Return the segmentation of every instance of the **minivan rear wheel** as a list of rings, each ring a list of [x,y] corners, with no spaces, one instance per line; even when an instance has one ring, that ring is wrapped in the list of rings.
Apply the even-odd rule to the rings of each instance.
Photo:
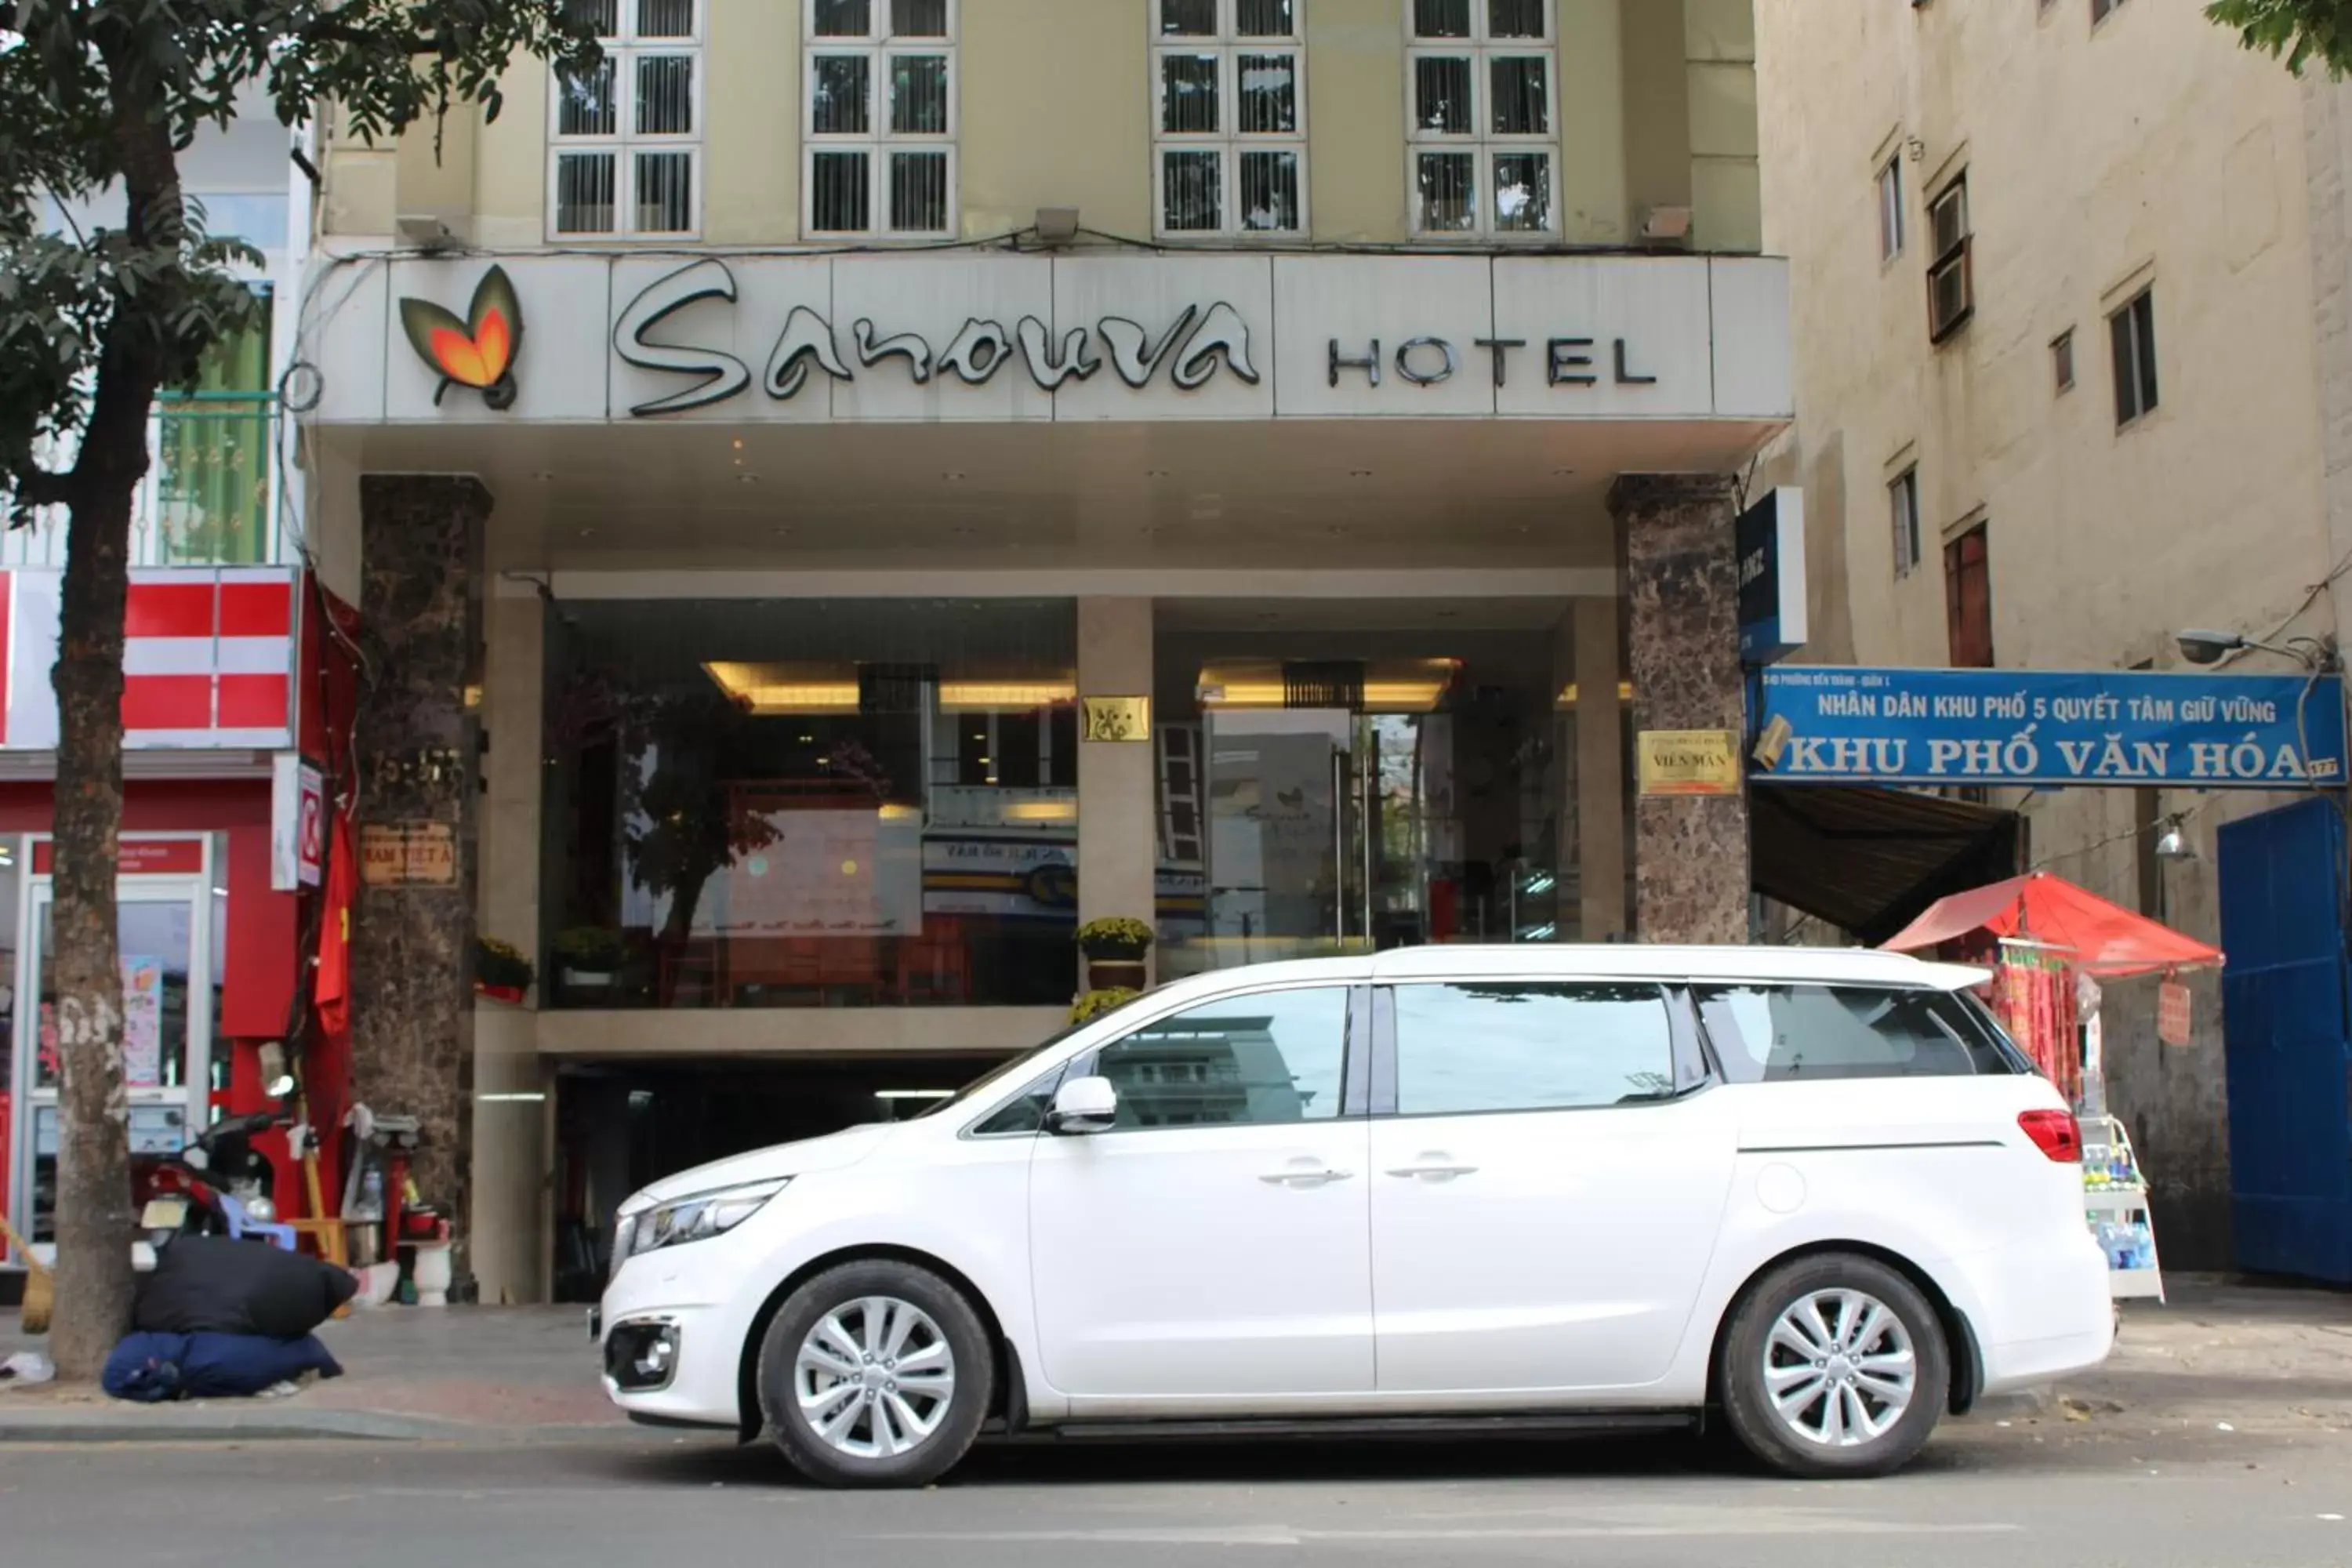
[[[772,1321],[761,1348],[758,1384],[762,1412],[775,1442],[796,1469],[812,1480],[829,1486],[919,1487],[937,1479],[961,1459],[979,1432],[992,1398],[995,1363],[987,1331],[971,1303],[949,1281],[911,1263],[876,1259],[849,1263],[817,1275],[792,1292]]]
[[[1793,1260],[1763,1276],[1740,1300],[1728,1327],[1718,1372],[1719,1395],[1727,1421],[1744,1447],[1766,1466],[1787,1475],[1816,1478],[1872,1477],[1890,1473],[1914,1458],[1934,1430],[1949,1396],[1949,1352],[1936,1310],[1908,1279],[1876,1259],[1852,1254],[1822,1254]]]

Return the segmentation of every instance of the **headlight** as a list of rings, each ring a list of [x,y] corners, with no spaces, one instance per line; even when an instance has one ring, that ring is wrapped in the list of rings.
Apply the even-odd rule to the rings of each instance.
[[[614,1252],[615,1268],[626,1258],[666,1247],[706,1239],[725,1233],[752,1215],[790,1182],[788,1176],[685,1196],[618,1220]]]

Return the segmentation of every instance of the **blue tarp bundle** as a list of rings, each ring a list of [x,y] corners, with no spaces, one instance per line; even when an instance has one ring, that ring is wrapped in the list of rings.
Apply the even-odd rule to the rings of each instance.
[[[135,1331],[126,1336],[110,1355],[102,1374],[102,1387],[110,1396],[136,1402],[152,1403],[187,1398],[249,1396],[314,1370],[324,1377],[341,1376],[342,1369],[315,1335],[283,1341],[260,1335]]]

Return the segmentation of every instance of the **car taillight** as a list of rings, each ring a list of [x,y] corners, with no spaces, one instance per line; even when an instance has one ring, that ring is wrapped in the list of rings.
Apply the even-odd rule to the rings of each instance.
[[[2053,1163],[2077,1163],[2083,1157],[2083,1143],[2076,1118],[2069,1111],[2042,1110],[2022,1112],[2018,1119],[2020,1127],[2041,1151]]]

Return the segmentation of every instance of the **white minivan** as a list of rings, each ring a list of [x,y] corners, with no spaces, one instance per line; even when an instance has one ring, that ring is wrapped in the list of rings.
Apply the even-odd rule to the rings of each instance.
[[[1565,946],[1433,947],[1233,970],[1173,982],[1023,1055],[921,1117],[745,1154],[663,1180],[621,1207],[596,1331],[610,1397],[640,1421],[766,1430],[798,1469],[826,1484],[921,1485],[951,1468],[982,1433],[1348,1431],[1521,1423],[1538,1428],[1723,1423],[1765,1464],[1793,1476],[1883,1475],[1916,1455],[1944,1412],[2097,1365],[2115,1331],[2105,1259],[2084,1224],[2075,1121],[1970,993],[1983,973],[1883,953],[1799,949]]]

